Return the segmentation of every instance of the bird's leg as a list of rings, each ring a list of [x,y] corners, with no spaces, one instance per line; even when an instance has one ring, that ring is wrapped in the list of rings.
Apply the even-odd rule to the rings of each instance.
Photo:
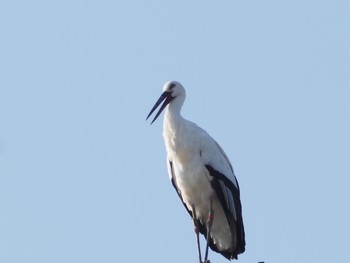
[[[210,234],[213,222],[214,216],[214,211],[212,205],[212,198],[210,198],[210,205],[209,210],[208,217],[206,225],[207,231],[207,235],[206,239],[207,239],[205,255],[204,263],[210,263],[210,261],[208,259],[208,252],[209,244]]]
[[[198,251],[199,259],[199,263],[203,263],[202,260],[201,256],[201,252],[199,236],[199,225],[198,221],[199,221],[196,216],[196,213],[194,205],[192,208],[192,214],[194,226],[194,230],[196,235],[196,239]]]

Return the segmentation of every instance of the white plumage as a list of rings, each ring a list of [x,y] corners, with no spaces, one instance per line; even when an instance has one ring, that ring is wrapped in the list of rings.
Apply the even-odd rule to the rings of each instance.
[[[153,123],[165,107],[163,133],[167,154],[169,176],[180,198],[194,221],[195,226],[207,239],[209,247],[229,259],[237,258],[238,254],[243,253],[245,249],[245,241],[240,199],[239,187],[229,160],[224,152],[214,139],[210,137],[208,133],[193,123],[184,119],[180,113],[183,104],[186,96],[185,89],[178,81],[166,82],[163,88],[163,93],[148,115],[147,120],[162,101],[162,105],[152,122]],[[210,226],[206,223],[211,210],[214,214]],[[205,260],[207,260],[207,251]]]

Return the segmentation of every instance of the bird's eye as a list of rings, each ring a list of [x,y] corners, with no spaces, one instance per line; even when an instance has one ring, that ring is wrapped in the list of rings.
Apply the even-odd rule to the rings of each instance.
[[[169,87],[170,92],[172,89],[173,91],[174,86],[175,88],[175,83],[171,83]]]

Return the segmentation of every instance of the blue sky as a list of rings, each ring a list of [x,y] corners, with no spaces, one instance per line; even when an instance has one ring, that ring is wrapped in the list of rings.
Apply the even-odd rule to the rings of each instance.
[[[239,262],[341,262],[348,257],[350,177],[350,30],[350,1],[179,1],[3,1],[0,6],[0,260],[5,263],[84,262],[196,262],[197,256],[192,223],[168,180],[160,120],[151,126],[144,120],[159,95],[164,81],[179,80],[188,92],[182,115],[208,131],[222,146],[231,160],[240,184],[247,243],[246,252],[239,257]],[[227,262],[213,251],[210,255],[212,262]]]

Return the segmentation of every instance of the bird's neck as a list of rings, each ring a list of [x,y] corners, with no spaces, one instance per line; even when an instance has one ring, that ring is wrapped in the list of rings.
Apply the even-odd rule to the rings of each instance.
[[[183,119],[183,118],[178,110],[174,110],[170,107],[167,107],[165,111],[164,118],[164,123],[167,123],[176,125],[180,124]],[[170,104],[169,106],[171,106]]]
[[[168,153],[173,152],[175,153],[181,145],[178,142],[179,138],[181,138],[181,134],[183,134],[184,126],[184,120],[179,111],[175,111],[175,112],[168,109],[167,108],[164,114],[163,131],[163,137],[165,141],[166,149]]]
[[[185,121],[183,117],[181,116],[180,111],[178,108],[174,108],[170,106],[174,106],[173,105],[169,105],[170,107],[167,107],[164,114],[164,119],[163,128],[169,132],[174,134],[178,132],[181,128]]]

